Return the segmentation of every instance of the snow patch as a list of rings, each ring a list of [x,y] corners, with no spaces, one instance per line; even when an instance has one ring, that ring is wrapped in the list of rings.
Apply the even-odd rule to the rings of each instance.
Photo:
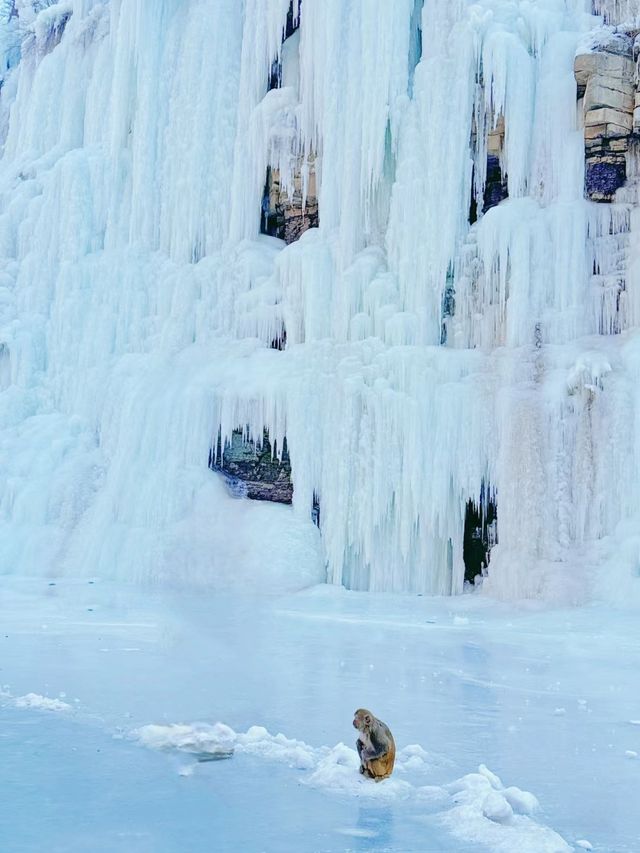
[[[158,750],[175,750],[197,754],[205,754],[213,756],[229,756],[233,754],[236,740],[235,732],[227,726],[221,723],[213,725],[202,723],[187,725],[176,724],[166,725],[147,725],[132,732],[132,736],[146,747]]]
[[[491,771],[483,764],[481,764],[478,769],[478,772],[485,777],[496,790],[502,789],[502,783],[499,777]]]
[[[396,757],[396,768],[402,771],[413,770],[429,770],[437,761],[418,744],[413,744],[405,747],[398,751]]]
[[[319,757],[315,771],[307,781],[310,786],[326,790],[379,800],[388,800],[409,797],[415,789],[408,782],[397,780],[392,777],[381,782],[374,783],[359,773],[360,762],[356,751],[342,744],[338,744],[323,755]]]
[[[60,712],[65,712],[71,710],[72,706],[65,702],[59,699],[53,699],[34,693],[30,693],[15,698],[14,703],[17,708],[27,708],[41,710]]]
[[[263,726],[253,726],[243,733],[237,733],[227,725],[198,723],[191,725],[147,725],[131,733],[144,746],[161,750],[173,749],[200,754],[215,754],[223,750],[227,756],[235,752],[254,756],[265,761],[281,763],[305,773],[302,783],[327,792],[384,802],[409,799],[436,804],[442,811],[439,818],[456,837],[485,844],[502,853],[569,853],[570,848],[553,830],[534,821],[530,815],[539,808],[535,795],[514,786],[505,787],[499,777],[482,763],[477,771],[446,785],[416,785],[393,776],[376,784],[359,773],[359,759],[356,751],[342,743],[332,747],[313,747],[302,741],[288,738],[281,733],[273,735]],[[396,769],[404,773],[429,768],[430,756],[419,744],[412,744],[397,752]],[[190,775],[188,768],[182,767],[179,775]]]
[[[520,853],[570,853],[571,847],[553,830],[533,820],[526,812],[534,810],[537,806],[537,800],[534,795],[516,788],[504,788],[496,775],[480,767],[480,772],[470,774],[445,787],[451,796],[454,806],[442,815],[442,821],[455,836],[465,841],[481,843],[500,853],[512,853],[516,850]]]
[[[503,795],[510,805],[514,812],[521,814],[531,814],[539,809],[539,803],[536,797],[531,793],[514,786],[511,786],[503,790]]]
[[[482,812],[484,816],[497,823],[510,823],[513,816],[513,810],[507,801],[504,796],[492,790],[484,799],[482,805]]]
[[[303,742],[286,738],[283,734],[271,735],[265,728],[258,726],[253,726],[244,734],[237,735],[237,749],[242,752],[258,756],[264,759],[286,764],[291,767],[304,770],[313,768],[317,764],[316,751]]]

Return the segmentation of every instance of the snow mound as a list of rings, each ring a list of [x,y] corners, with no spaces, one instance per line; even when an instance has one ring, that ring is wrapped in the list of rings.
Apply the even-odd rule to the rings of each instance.
[[[34,693],[29,693],[25,695],[15,698],[14,703],[17,708],[27,708],[59,712],[65,712],[71,710],[71,705],[59,699],[53,699]]]
[[[265,728],[258,726],[253,726],[244,734],[237,735],[237,750],[249,754],[256,755],[264,759],[286,764],[291,767],[304,770],[313,768],[317,762],[316,753],[317,751],[303,742],[286,738],[283,734],[271,735]]]
[[[524,791],[517,787],[512,786],[505,789],[502,793],[514,811],[520,814],[531,814],[539,809],[539,803],[536,797],[530,792]]]
[[[498,853],[554,853],[570,853],[571,847],[552,829],[536,822],[528,815],[538,807],[538,802],[534,795],[515,787],[504,788],[499,778],[482,764],[478,773],[471,773],[444,787],[451,795],[453,807],[441,815],[442,822],[456,838],[469,842],[483,844]]]
[[[499,777],[491,771],[483,764],[481,764],[478,769],[478,772],[487,779],[494,788],[498,790],[502,788],[502,783]]]
[[[283,763],[294,769],[305,772],[302,783],[335,795],[371,799],[383,802],[411,799],[441,809],[439,819],[456,838],[483,844],[498,853],[568,853],[572,850],[561,837],[550,828],[536,822],[529,816],[540,807],[534,795],[515,786],[505,787],[499,777],[483,764],[477,770],[447,785],[416,785],[395,776],[376,784],[359,774],[359,761],[356,751],[342,743],[332,747],[314,747],[302,741],[288,738],[282,733],[273,735],[263,726],[253,726],[244,733],[238,733],[223,723],[210,724],[198,723],[193,725],[148,725],[134,731],[131,735],[146,747],[161,750],[175,749],[182,752],[215,753],[225,749],[229,756],[234,750],[270,762]],[[396,771],[429,770],[430,756],[418,743],[401,748],[397,754]],[[181,767],[180,776],[190,776],[189,768]]]
[[[484,816],[497,823],[510,823],[513,817],[513,810],[507,801],[504,796],[492,790],[483,800],[482,811]]]
[[[197,754],[220,755],[229,755],[233,753],[236,739],[235,732],[227,726],[221,723],[213,725],[201,723],[190,725],[148,725],[134,731],[131,735],[145,746],[157,750],[175,750]]]
[[[405,747],[398,751],[396,758],[396,769],[404,771],[412,770],[430,770],[437,762],[419,744],[413,744]]]
[[[407,782],[391,778],[378,783],[373,783],[358,772],[360,763],[356,751],[340,743],[332,749],[319,760],[317,767],[307,783],[313,787],[326,789],[332,792],[349,794],[355,796],[386,800],[410,797],[416,789]]]

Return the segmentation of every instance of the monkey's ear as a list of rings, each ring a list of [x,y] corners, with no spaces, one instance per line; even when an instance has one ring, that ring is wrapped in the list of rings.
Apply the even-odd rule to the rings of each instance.
[[[371,723],[371,718],[369,715],[365,715],[365,722],[367,725]]]

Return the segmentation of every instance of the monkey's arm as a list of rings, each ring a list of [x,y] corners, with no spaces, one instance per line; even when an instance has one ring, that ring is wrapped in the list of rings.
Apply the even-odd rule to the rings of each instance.
[[[370,738],[371,742],[371,748],[359,750],[360,757],[368,761],[374,760],[383,757],[389,750],[389,746],[385,738],[379,739],[372,733]]]
[[[358,739],[356,743],[358,754],[362,762],[367,762],[372,759],[379,757],[386,752],[383,750],[380,754],[376,749],[372,748],[368,748]]]
[[[377,759],[382,757],[388,752],[387,748],[380,747],[375,749],[365,750],[363,749],[360,756],[363,760],[369,761]]]

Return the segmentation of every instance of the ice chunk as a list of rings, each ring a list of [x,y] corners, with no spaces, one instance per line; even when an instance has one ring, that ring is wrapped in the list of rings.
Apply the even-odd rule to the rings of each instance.
[[[502,789],[502,783],[499,777],[490,770],[483,764],[481,764],[478,769],[479,773],[486,778],[495,789],[498,790]]]
[[[489,793],[482,802],[482,811],[485,817],[498,823],[509,823],[513,817],[513,810],[506,798],[499,793],[494,791]]]
[[[514,786],[510,786],[501,792],[505,798],[509,803],[514,811],[519,814],[531,814],[538,810],[539,803],[536,797],[531,793]]]
[[[131,735],[145,746],[152,749],[167,750],[175,749],[182,752],[186,752],[213,757],[228,757],[233,754],[237,738],[235,731],[220,722],[213,725],[202,723],[197,723],[190,725],[179,724],[163,725],[148,725],[134,731]]]
[[[26,708],[49,711],[64,712],[71,710],[71,705],[59,699],[54,699],[34,693],[29,693],[14,699],[16,708]]]

